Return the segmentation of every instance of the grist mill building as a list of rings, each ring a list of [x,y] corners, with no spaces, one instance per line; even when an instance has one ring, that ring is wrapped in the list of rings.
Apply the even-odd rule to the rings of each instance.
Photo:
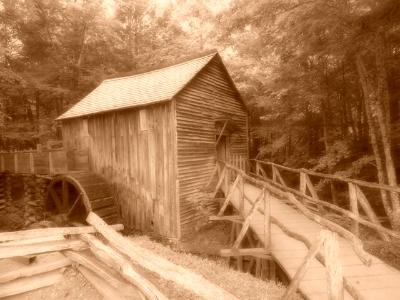
[[[232,155],[248,156],[248,113],[240,95],[217,52],[170,66],[135,75],[105,80],[90,93],[58,118],[62,125],[64,147],[68,150],[88,150],[90,171],[100,175],[112,185],[120,216],[127,226],[147,231],[152,231],[164,237],[179,240],[193,231],[199,219],[203,217],[198,208],[199,204],[198,190],[209,180],[217,159],[226,160]]]

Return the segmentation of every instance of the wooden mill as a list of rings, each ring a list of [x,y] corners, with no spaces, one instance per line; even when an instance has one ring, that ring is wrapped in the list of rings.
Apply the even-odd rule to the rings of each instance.
[[[118,205],[119,213],[125,224],[130,227],[148,231],[153,231],[161,236],[178,240],[192,232],[202,215],[198,205],[204,200],[198,192],[211,176],[217,160],[225,161],[234,156],[248,157],[248,113],[240,95],[217,52],[167,67],[131,76],[105,80],[88,95],[58,118],[62,125],[64,146],[67,151],[76,151],[87,150],[91,172],[102,177],[111,185],[113,195]]]

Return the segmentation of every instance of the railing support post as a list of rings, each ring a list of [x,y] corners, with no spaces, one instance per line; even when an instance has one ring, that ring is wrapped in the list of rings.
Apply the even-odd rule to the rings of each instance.
[[[339,252],[339,247],[337,239],[337,234],[333,232],[324,230],[321,234],[324,241],[323,245],[325,265],[327,271],[328,289],[328,298],[331,300],[344,300],[344,291],[343,280],[342,267],[340,263]]]
[[[355,186],[354,184],[349,182],[348,185],[349,190],[350,208],[351,212],[356,215],[357,218],[359,218],[358,200],[356,187]],[[357,220],[353,219],[352,220],[352,232],[355,236],[359,237],[359,223]]]

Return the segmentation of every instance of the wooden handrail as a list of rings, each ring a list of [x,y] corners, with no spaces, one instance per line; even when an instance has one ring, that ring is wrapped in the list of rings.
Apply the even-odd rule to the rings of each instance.
[[[365,187],[374,189],[378,189],[393,192],[400,193],[400,187],[396,186],[397,187],[384,184],[381,184],[354,179],[331,174],[320,173],[306,169],[300,169],[292,168],[284,166],[271,162],[262,161],[253,159],[249,161],[254,161],[261,164],[274,166],[283,170],[296,173],[305,173],[312,176],[324,178],[333,180],[338,181],[357,184],[357,185]]]
[[[389,235],[395,238],[400,239],[400,234],[397,232],[387,228],[380,225],[375,224],[365,219],[358,216],[352,212],[330,203],[325,201],[320,200],[316,200],[316,199],[306,195],[292,188],[284,186],[267,178],[262,177],[254,173],[250,172],[250,174],[260,179],[260,180],[264,180],[282,190],[283,191],[290,192],[306,200],[315,204],[319,204],[335,211],[353,220],[358,222],[363,225],[375,230]]]

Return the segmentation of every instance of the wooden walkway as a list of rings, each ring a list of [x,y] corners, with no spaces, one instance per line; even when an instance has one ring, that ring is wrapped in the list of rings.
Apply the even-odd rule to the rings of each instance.
[[[364,265],[354,251],[350,243],[343,238],[339,238],[339,252],[344,277],[355,289],[358,295],[358,299],[375,300],[400,299],[400,271],[386,264],[372,255],[372,263],[370,267]],[[309,249],[303,243],[288,236],[278,226],[271,224],[271,255],[291,279],[303,261]],[[312,241],[316,240],[322,227],[282,201],[272,196],[265,196],[270,198],[271,215],[277,219],[293,232],[303,235]],[[323,300],[328,298],[326,269],[317,259],[313,259],[312,263],[299,287],[299,291],[308,299]],[[250,226],[257,235],[261,241],[265,241],[264,215],[257,210],[252,218]],[[260,189],[246,182],[244,186],[244,193],[246,197],[254,201],[260,193]],[[236,188],[230,203],[240,212],[240,190]],[[251,203],[245,200],[244,211],[244,218],[251,207]],[[344,299],[354,299],[346,290]]]

